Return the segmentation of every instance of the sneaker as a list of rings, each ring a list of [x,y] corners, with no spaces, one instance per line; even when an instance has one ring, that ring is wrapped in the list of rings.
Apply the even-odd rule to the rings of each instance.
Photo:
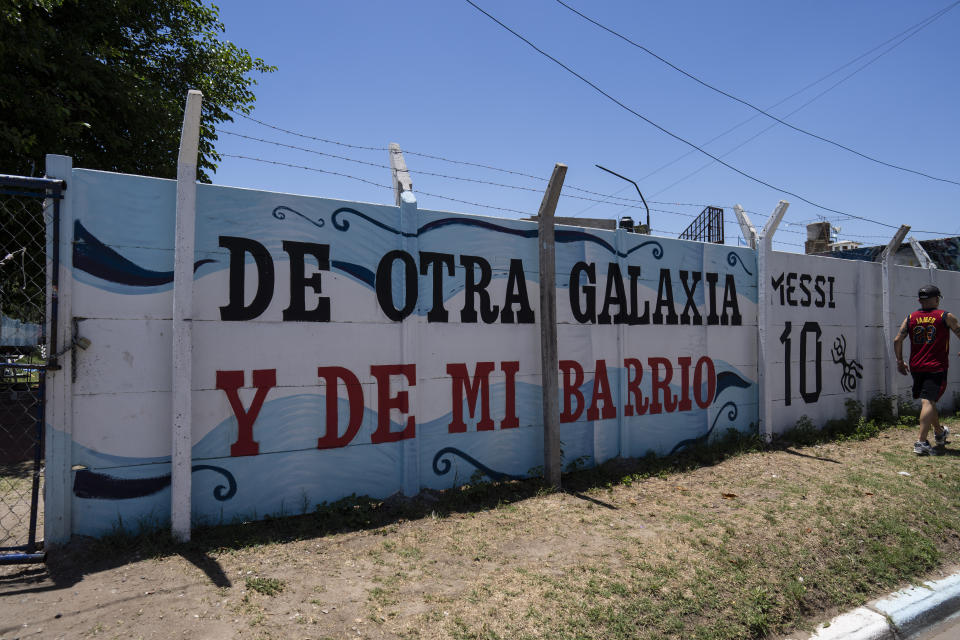
[[[935,435],[935,440],[936,446],[943,446],[949,442],[947,438],[950,434],[950,429],[944,426],[941,433]]]
[[[921,456],[926,455],[930,455],[934,452],[928,441],[917,441],[914,445],[913,449],[916,454]]]

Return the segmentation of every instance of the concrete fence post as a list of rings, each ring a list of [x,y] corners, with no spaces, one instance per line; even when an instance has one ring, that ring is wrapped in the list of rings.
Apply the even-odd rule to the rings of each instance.
[[[73,417],[72,401],[73,357],[59,357],[57,369],[48,370],[45,394],[45,429],[44,544],[61,544],[69,541],[72,531],[72,455]],[[47,216],[46,263],[47,293],[47,337],[57,335],[57,345],[71,345],[73,338],[72,237],[75,190],[70,188],[72,176],[72,157],[51,154],[46,156],[45,178],[65,180],[67,184],[60,206],[59,237],[54,237],[51,217]],[[53,243],[59,243],[59,271],[57,293],[57,326],[52,325],[53,315],[50,311],[52,290]],[[47,201],[44,206],[45,211],[53,206]]]
[[[787,201],[781,200],[757,238],[758,264],[758,393],[759,406],[758,410],[759,432],[767,442],[771,441],[774,433],[774,426],[772,422],[772,403],[773,393],[767,378],[767,363],[772,354],[768,344],[770,330],[769,307],[771,303],[768,286],[770,276],[769,262],[772,252],[772,238],[789,205]]]
[[[175,541],[188,542],[191,534],[192,404],[192,331],[196,201],[196,179],[202,92],[190,89],[187,97],[178,162],[175,238],[172,332],[172,403],[171,514],[171,531]]]
[[[556,163],[538,214],[538,235],[540,302],[541,352],[541,373],[544,437],[544,479],[552,486],[559,489],[561,485],[561,457],[559,437],[559,412],[557,324],[556,307],[556,269],[554,223],[554,214],[567,169],[566,164]]]
[[[401,247],[407,254],[414,256],[418,255],[419,249],[418,226],[418,204],[412,188],[412,181],[400,146],[396,143],[389,143],[389,160],[396,204],[400,210],[400,228],[402,232]],[[404,439],[400,445],[402,450],[401,489],[403,495],[409,497],[417,495],[420,490],[420,437]],[[401,335],[401,362],[419,365],[419,341],[420,317],[418,300],[418,309],[402,321],[400,329]],[[417,416],[421,415],[420,406],[418,400],[421,396],[416,387],[418,371],[411,383],[402,375],[399,380],[399,393],[407,393],[409,415]],[[404,285],[404,300],[407,293]]]
[[[893,237],[881,254],[882,270],[882,299],[884,354],[885,374],[884,389],[887,396],[894,396],[896,387],[895,380],[896,368],[892,342],[894,335],[894,326],[895,320],[892,316],[892,299],[894,283],[894,276],[895,256],[910,228],[910,225],[902,225],[895,233]],[[893,407],[894,415],[898,415],[898,407],[895,401]]]
[[[740,204],[734,204],[734,211],[737,217],[741,232],[748,246],[752,249],[757,250],[757,238],[758,234],[749,217]]]

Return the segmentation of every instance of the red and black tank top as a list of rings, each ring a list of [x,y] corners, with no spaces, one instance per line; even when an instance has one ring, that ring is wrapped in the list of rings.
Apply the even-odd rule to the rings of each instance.
[[[911,354],[909,364],[911,371],[926,372],[946,371],[948,367],[949,343],[949,330],[943,317],[946,312],[940,308],[930,310],[919,310],[912,312],[908,318],[908,329],[911,346]]]

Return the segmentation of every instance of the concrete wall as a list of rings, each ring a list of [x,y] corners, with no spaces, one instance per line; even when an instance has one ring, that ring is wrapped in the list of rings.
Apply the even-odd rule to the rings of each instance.
[[[462,484],[478,473],[489,478],[537,476],[543,461],[536,223],[362,203],[204,185],[198,186],[193,319],[193,521],[211,523],[301,512],[354,493],[379,497]],[[753,250],[593,229],[558,226],[556,235],[560,400],[563,464],[594,465],[617,456],[664,455],[735,429],[753,431],[758,420],[757,353],[757,260]],[[171,432],[171,331],[175,182],[77,169],[68,178],[65,226],[70,237],[60,318],[92,343],[75,357],[48,396],[48,473],[65,479],[48,483],[49,505],[60,505],[47,540],[169,520]],[[789,427],[804,413],[818,422],[842,415],[844,398],[866,400],[884,387],[880,264],[774,253],[773,302],[769,333],[785,340],[769,374],[777,432]],[[898,292],[894,315],[903,316],[926,271],[897,267]],[[960,292],[949,274],[937,274],[947,295]]]

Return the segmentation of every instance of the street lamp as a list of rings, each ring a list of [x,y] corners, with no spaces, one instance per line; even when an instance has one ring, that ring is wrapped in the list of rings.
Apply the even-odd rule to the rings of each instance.
[[[613,175],[633,184],[637,191],[646,210],[646,224],[639,226],[638,233],[650,234],[650,210],[636,182],[622,175],[604,167],[598,164],[595,165],[595,166]]]

